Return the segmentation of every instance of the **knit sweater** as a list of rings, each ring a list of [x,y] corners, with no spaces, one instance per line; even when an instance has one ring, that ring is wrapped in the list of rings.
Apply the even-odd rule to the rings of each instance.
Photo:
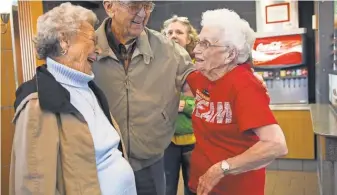
[[[96,158],[97,172],[102,195],[136,195],[136,191],[134,173],[128,162],[123,158],[122,153],[117,149],[120,142],[120,138],[117,132],[104,114],[94,94],[88,85],[89,81],[93,80],[94,74],[90,75],[80,72],[58,63],[48,57],[47,62],[47,69],[63,87],[69,91],[71,104],[82,114],[86,121],[93,139]]]

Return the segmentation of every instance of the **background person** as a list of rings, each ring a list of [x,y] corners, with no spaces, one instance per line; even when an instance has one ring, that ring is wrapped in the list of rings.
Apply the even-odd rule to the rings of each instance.
[[[46,60],[46,64],[37,68],[34,78],[20,86],[16,93],[14,121],[15,125],[10,174],[10,195],[25,195],[38,194],[51,195],[55,194],[62,195],[70,194],[103,195],[137,195],[133,170],[127,161],[127,157],[121,141],[118,126],[111,117],[108,104],[103,93],[93,82],[92,64],[95,60],[99,51],[96,47],[96,39],[94,26],[97,22],[96,15],[91,11],[79,6],[74,6],[69,3],[64,3],[39,17],[37,23],[37,34],[35,38],[35,46],[39,58]]]
[[[185,189],[185,194],[189,194],[189,187],[188,187],[190,163],[190,156],[194,147],[195,142],[195,138],[192,127],[191,115],[195,105],[195,101],[193,96],[187,84],[185,88],[182,92],[180,97],[179,112],[176,122],[175,133],[170,144],[166,150],[164,156],[165,162],[166,184],[166,195],[176,195],[180,176],[180,166],[181,168]],[[195,29],[186,17],[179,17],[175,15],[171,18],[165,21],[163,25],[162,33],[170,39],[174,41],[187,50],[187,51],[193,60],[193,50],[198,40],[197,36],[197,32]]]
[[[269,107],[270,100],[265,89],[251,71],[248,61],[255,38],[255,34],[247,22],[242,19],[233,11],[226,9],[219,9],[203,12],[201,24],[203,28],[198,36],[200,40],[194,50],[195,56],[195,66],[198,71],[188,76],[188,83],[196,97],[196,104],[192,119],[193,127],[197,141],[191,157],[190,187],[192,191],[200,195],[212,194],[217,195],[232,195],[236,194],[263,195],[265,184],[265,167],[276,158],[287,154],[287,148],[285,138],[282,130],[275,119]]]

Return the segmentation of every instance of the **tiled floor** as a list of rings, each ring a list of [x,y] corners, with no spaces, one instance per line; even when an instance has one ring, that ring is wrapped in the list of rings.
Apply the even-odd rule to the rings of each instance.
[[[317,195],[319,194],[317,177],[316,172],[312,172],[290,171],[267,171],[267,177],[265,195]],[[179,183],[178,195],[183,195],[183,183],[181,179]]]

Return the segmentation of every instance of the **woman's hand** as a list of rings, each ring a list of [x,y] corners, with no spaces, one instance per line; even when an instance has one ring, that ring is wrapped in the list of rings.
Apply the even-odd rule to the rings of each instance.
[[[180,100],[178,111],[179,112],[183,112],[185,105],[185,101],[184,100]]]
[[[197,189],[197,195],[208,195],[214,187],[215,186],[218,184],[221,179],[222,178],[224,177],[224,173],[222,169],[221,168],[221,162],[217,163],[208,169],[208,171],[203,175],[199,178],[199,181]]]

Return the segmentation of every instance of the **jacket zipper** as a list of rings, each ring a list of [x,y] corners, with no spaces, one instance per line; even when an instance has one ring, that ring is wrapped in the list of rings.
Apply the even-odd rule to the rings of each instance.
[[[126,60],[125,61],[124,66],[125,74],[126,78],[125,76],[125,87],[126,91],[127,105],[127,134],[128,138],[127,139],[128,147],[127,152],[129,158],[130,156],[131,151],[130,140],[130,135],[129,118],[129,90],[128,73],[128,69],[130,61]]]

